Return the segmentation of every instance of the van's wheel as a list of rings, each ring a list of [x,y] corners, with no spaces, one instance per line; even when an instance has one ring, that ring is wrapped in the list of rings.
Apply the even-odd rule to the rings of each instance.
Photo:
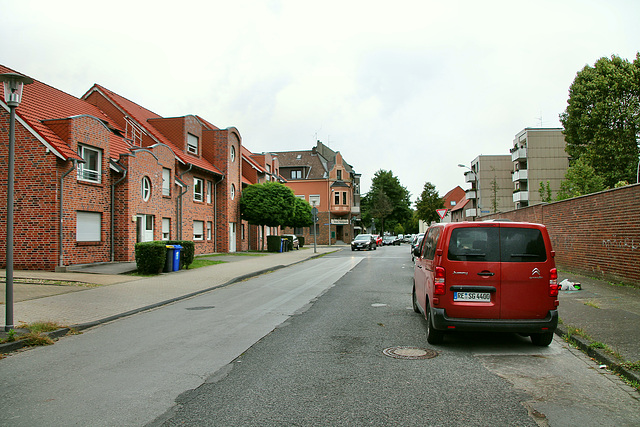
[[[441,344],[444,339],[444,332],[437,330],[433,327],[432,320],[432,315],[430,305],[428,301],[426,303],[426,309],[427,315],[426,319],[427,325],[427,332],[426,330],[427,338],[427,342],[434,345]]]
[[[413,284],[412,295],[412,303],[413,311],[417,313],[421,313],[420,312],[417,302],[417,298],[415,288],[415,283]]]
[[[552,332],[543,332],[545,333],[541,333],[531,334],[531,340],[534,345],[539,346],[549,346],[552,341],[553,341],[553,337],[554,333]]]

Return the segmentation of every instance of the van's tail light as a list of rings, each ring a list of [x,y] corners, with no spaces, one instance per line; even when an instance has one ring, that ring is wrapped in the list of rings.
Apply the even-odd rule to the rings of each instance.
[[[554,268],[550,270],[550,274],[549,279],[550,277],[549,286],[549,296],[556,297],[558,296],[558,280],[557,282],[558,277],[557,270],[558,269]]]
[[[436,267],[435,270],[434,291],[434,295],[445,295],[445,269],[442,267]]]

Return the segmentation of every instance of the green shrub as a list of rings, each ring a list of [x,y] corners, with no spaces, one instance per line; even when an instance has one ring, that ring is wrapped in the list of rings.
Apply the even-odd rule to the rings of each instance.
[[[135,245],[135,258],[138,272],[142,274],[157,274],[161,272],[164,267],[166,259],[166,242],[142,242]]]
[[[267,236],[267,248],[268,252],[279,252],[281,247],[281,242],[282,238],[279,236],[275,236],[269,235],[271,236]]]

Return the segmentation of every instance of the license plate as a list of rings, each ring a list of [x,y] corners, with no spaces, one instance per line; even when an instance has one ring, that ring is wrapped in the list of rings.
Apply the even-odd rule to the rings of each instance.
[[[454,292],[454,298],[453,296],[454,301],[459,301],[480,302],[490,302],[491,300],[490,293],[474,292]]]

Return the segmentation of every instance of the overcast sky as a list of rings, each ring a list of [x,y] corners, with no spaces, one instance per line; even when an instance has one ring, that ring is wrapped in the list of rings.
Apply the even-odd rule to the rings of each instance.
[[[560,127],[558,116],[566,107],[569,88],[579,70],[602,57],[615,54],[632,61],[640,47],[640,0],[434,1],[267,0],[151,1],[66,1],[0,0],[0,63],[80,98],[96,82],[160,115],[170,117],[197,114],[221,128],[233,126],[239,129],[245,146],[253,152],[312,149],[317,139],[339,152],[362,176],[362,193],[368,191],[374,173],[380,169],[391,170],[416,200],[426,181],[433,183],[441,195],[458,185],[467,189],[459,163],[468,164],[479,154],[508,154],[515,134],[527,127]]]

